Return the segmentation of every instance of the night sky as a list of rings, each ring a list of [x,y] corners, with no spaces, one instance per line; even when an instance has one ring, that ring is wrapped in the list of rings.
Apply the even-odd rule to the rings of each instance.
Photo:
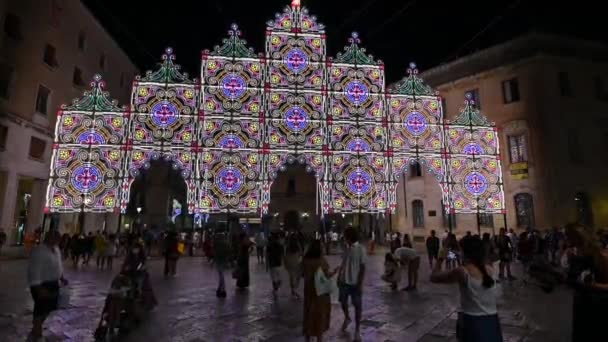
[[[332,56],[341,51],[352,31],[359,32],[363,45],[371,54],[385,62],[388,83],[394,82],[403,76],[410,60],[416,62],[421,70],[435,66],[533,30],[574,36],[608,42],[605,13],[590,2],[546,2],[519,0],[453,1],[393,0],[302,0],[302,4],[326,26],[328,55]],[[177,0],[160,2],[135,0],[84,0],[84,2],[127,52],[142,71],[154,68],[166,46],[174,47],[178,62],[192,76],[198,77],[200,65],[200,51],[211,48],[220,43],[231,23],[237,23],[243,33],[243,37],[256,52],[263,52],[266,22],[288,5],[291,0],[262,0],[256,1],[234,0]]]

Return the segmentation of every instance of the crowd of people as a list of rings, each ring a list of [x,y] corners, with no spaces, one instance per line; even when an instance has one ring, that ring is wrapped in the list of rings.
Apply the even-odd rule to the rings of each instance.
[[[583,227],[573,225],[561,229],[555,228],[543,233],[535,230],[527,230],[517,234],[512,230],[500,229],[497,235],[467,233],[459,239],[452,233],[446,231],[441,238],[433,230],[424,243],[431,272],[430,281],[436,283],[457,284],[460,290],[460,307],[457,325],[459,341],[503,341],[496,306],[496,287],[499,282],[515,280],[511,266],[517,259],[524,267],[524,280],[538,284],[547,291],[568,280],[576,285],[575,311],[603,308],[608,302],[608,236],[602,232],[592,233]],[[218,277],[217,298],[225,298],[227,294],[224,273],[231,269],[236,289],[243,290],[250,286],[250,255],[255,255],[259,264],[266,265],[274,298],[282,287],[285,275],[292,298],[303,302],[303,333],[309,341],[313,337],[320,341],[329,328],[331,312],[330,291],[320,290],[322,282],[335,282],[344,318],[342,330],[347,330],[352,321],[349,304],[354,307],[354,340],[360,340],[362,304],[362,285],[365,278],[367,254],[371,251],[362,246],[356,229],[348,227],[341,234],[342,257],[340,264],[331,267],[324,255],[324,244],[334,244],[333,238],[319,239],[319,235],[306,235],[300,231],[247,234],[243,231],[233,232],[223,229],[201,235],[201,243],[195,244],[185,236],[174,231],[163,233],[158,248],[165,261],[164,273],[166,277],[176,276],[179,257],[195,254],[190,250],[198,246],[217,271]],[[74,267],[85,266],[95,257],[97,268],[111,270],[114,258],[123,252],[125,257],[106,301],[103,317],[112,332],[129,303],[128,298],[136,298],[141,306],[149,310],[158,305],[145,266],[154,244],[146,241],[146,232],[119,236],[100,232],[71,236],[51,231],[46,234],[42,243],[32,251],[28,276],[35,305],[33,326],[30,337],[40,338],[44,320],[57,306],[60,287],[68,283],[63,276],[63,259],[71,258]],[[396,233],[389,237],[382,278],[393,289],[398,289],[403,274],[407,273],[407,285],[401,290],[414,292],[418,287],[418,275],[423,254],[413,244],[409,235]],[[589,322],[594,322],[593,317],[580,313],[575,317],[573,334],[590,331]],[[305,285],[300,294],[300,281]]]

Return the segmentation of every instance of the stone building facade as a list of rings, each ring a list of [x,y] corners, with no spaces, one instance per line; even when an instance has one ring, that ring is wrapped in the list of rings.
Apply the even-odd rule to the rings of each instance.
[[[0,1],[0,226],[9,235],[11,243],[17,241],[24,230],[33,229],[41,225],[43,219],[44,197],[48,180],[56,113],[61,104],[81,95],[94,75],[99,72],[107,82],[108,89],[114,97],[122,103],[128,103],[131,87],[131,81],[138,72],[136,67],[126,54],[80,1],[53,0]],[[71,218],[65,218],[62,222],[72,222]]]
[[[455,117],[463,106],[465,95],[469,94],[476,102],[483,114],[497,125],[500,136],[506,207],[506,224],[508,228],[523,228],[530,226],[541,229],[576,221],[592,224],[596,227],[608,226],[608,181],[603,176],[608,170],[608,127],[608,47],[599,43],[548,35],[533,33],[433,68],[422,73],[421,77],[443,97],[443,107],[448,119]],[[412,165],[404,183],[399,184],[397,216],[392,228],[412,234],[420,241],[431,229],[440,230],[447,228],[450,218],[441,211],[440,187],[432,176]],[[461,234],[468,230],[477,231],[477,215],[458,215],[453,219],[456,233]],[[504,215],[480,216],[481,231],[489,231],[505,226]]]

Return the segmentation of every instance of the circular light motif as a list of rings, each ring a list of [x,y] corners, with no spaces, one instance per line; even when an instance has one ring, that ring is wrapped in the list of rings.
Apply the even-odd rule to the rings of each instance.
[[[488,186],[486,178],[480,173],[475,171],[468,174],[465,178],[465,186],[467,190],[474,196],[478,196],[482,194],[486,191]]]
[[[75,169],[72,174],[71,181],[73,186],[79,191],[83,192],[92,191],[96,189],[101,183],[102,179],[101,171],[97,167],[90,165],[80,166]]]
[[[244,181],[243,176],[240,170],[231,166],[227,166],[221,168],[218,172],[216,178],[216,185],[220,188],[221,192],[225,194],[230,195],[237,193],[243,186]]]
[[[475,143],[469,143],[464,147],[463,152],[464,154],[473,155],[480,155],[484,153],[484,152],[480,145]]]
[[[372,177],[369,173],[365,171],[360,168],[357,168],[348,174],[347,179],[347,186],[351,192],[359,196],[366,195],[371,191],[373,182]]]
[[[370,146],[366,140],[359,138],[355,138],[350,141],[347,145],[347,150],[353,152],[368,152],[371,150]]]
[[[233,73],[226,76],[222,79],[222,90],[225,96],[231,99],[239,98],[245,93],[246,89],[246,82],[244,78],[239,75]]]
[[[303,107],[297,106],[292,106],[285,114],[285,123],[289,130],[295,133],[298,133],[306,129],[309,125],[309,117]]]
[[[167,101],[163,101],[154,105],[151,111],[152,115],[152,119],[153,123],[159,126],[163,127],[167,127],[173,125],[177,120],[179,116],[179,111],[175,105]]]
[[[80,135],[77,140],[77,143],[82,144],[90,144],[92,145],[103,144],[105,143],[105,139],[102,135],[97,132],[85,132],[81,134]]]
[[[346,86],[344,92],[348,101],[355,105],[359,105],[365,102],[369,96],[369,90],[367,86],[363,83],[359,81],[350,81]]]
[[[221,138],[219,142],[219,146],[222,148],[233,149],[243,148],[244,147],[244,143],[242,139],[238,136],[233,134],[227,134]]]
[[[407,130],[414,136],[418,136],[422,134],[426,131],[427,127],[427,122],[425,117],[419,112],[414,111],[414,112],[409,113],[405,119],[404,125]]]
[[[295,73],[299,73],[303,71],[307,68],[309,62],[306,53],[300,49],[296,48],[292,48],[294,49],[289,50],[285,56],[284,61],[289,70]]]

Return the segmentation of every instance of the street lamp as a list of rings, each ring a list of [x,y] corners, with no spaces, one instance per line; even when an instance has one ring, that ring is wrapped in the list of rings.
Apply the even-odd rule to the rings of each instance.
[[[81,205],[79,215],[79,233],[80,235],[84,234],[84,226],[85,216],[84,216],[85,200],[86,198],[84,194],[81,194]]]
[[[137,214],[136,220],[137,226],[137,233],[140,233],[141,229],[141,221],[140,216],[142,209],[142,207],[138,207],[136,208]]]

